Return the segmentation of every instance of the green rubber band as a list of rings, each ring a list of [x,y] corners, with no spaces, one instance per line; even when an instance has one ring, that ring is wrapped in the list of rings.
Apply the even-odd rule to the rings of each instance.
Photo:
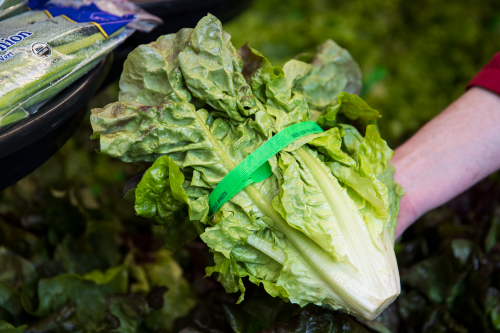
[[[293,125],[279,132],[252,153],[227,174],[215,188],[209,196],[209,201],[210,215],[212,215],[225,203],[245,187],[253,183],[256,183],[264,180],[272,175],[271,167],[267,161],[284,148],[296,140],[310,134],[314,134],[323,132],[320,126],[311,120]]]

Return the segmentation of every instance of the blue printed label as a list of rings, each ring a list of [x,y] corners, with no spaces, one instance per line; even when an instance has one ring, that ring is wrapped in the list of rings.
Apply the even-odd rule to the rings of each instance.
[[[13,52],[11,51],[3,55],[0,55],[0,61],[4,62],[5,61],[9,59],[13,56],[14,56]]]
[[[34,34],[32,32],[24,31],[19,31],[17,34],[9,36],[8,38],[0,38],[0,52],[2,52],[6,51],[6,53],[2,54],[0,54],[0,61],[2,62],[6,61],[10,59],[14,56],[14,53],[8,49],[20,42]]]
[[[26,38],[32,35],[33,33],[25,31],[21,31],[14,35],[13,35],[7,38],[0,38],[0,52],[6,51],[7,50],[11,47],[20,42]]]
[[[98,24],[102,29],[105,34],[110,35],[124,26],[133,20],[136,16],[128,14],[121,17],[116,16],[101,10],[94,4],[82,6],[77,9],[71,7],[57,6],[48,2],[48,0],[32,0],[28,3],[30,8],[38,10],[45,10],[55,17],[63,15],[75,22],[80,23],[90,23],[90,22]]]

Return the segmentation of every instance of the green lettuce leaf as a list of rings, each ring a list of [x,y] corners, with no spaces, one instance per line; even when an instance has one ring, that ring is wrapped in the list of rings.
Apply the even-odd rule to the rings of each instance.
[[[279,69],[276,73],[274,68],[268,59],[264,57],[261,53],[246,44],[239,49],[239,53],[243,61],[242,73],[246,80],[249,83],[253,93],[262,103],[265,103],[267,99],[266,94],[266,84],[280,75]]]
[[[184,279],[182,270],[178,263],[172,258],[171,253],[167,250],[161,250],[155,253],[155,262],[141,265],[149,281],[150,285],[167,287],[163,295],[163,303],[160,309],[150,312],[144,319],[146,326],[153,331],[171,331],[175,320],[188,314],[191,309],[195,306],[196,300],[192,290],[188,282]]]
[[[465,276],[462,274],[457,274],[454,270],[452,265],[449,259],[443,256],[436,258],[430,258],[422,261],[410,268],[408,272],[402,275],[402,283],[407,284],[411,286],[426,296],[432,303],[441,303],[445,301],[451,303],[456,295],[461,282]]]
[[[394,180],[393,176],[396,170],[392,164],[388,162],[386,169],[378,178],[388,189],[389,209],[390,219],[387,225],[392,240],[395,241],[395,232],[397,224],[397,219],[399,211],[401,198],[405,194],[405,190]]]
[[[62,274],[53,278],[40,280],[38,287],[38,296],[39,302],[38,306],[35,310],[32,302],[26,303],[25,307],[34,315],[39,316],[44,316],[53,311],[59,308],[70,299],[75,301],[77,305],[76,312],[77,316],[82,323],[88,322],[92,325],[96,322],[104,320],[105,300],[105,295],[117,292],[126,292],[128,276],[126,270],[122,267],[115,267],[103,273],[99,271],[94,271],[83,277],[77,275],[67,274]]]
[[[318,110],[323,110],[331,103],[332,103],[341,92],[347,92],[353,94],[360,94],[362,85],[360,69],[347,50],[343,49],[332,40],[328,40],[317,47],[317,53],[313,56],[310,66],[297,60],[291,60],[284,65],[284,69],[289,78],[290,86],[296,91],[305,96],[311,109]]]
[[[36,268],[34,264],[4,248],[0,247],[0,308],[4,309],[12,315],[18,315],[22,310],[22,290],[26,282],[30,283],[36,273]]]
[[[170,225],[175,219],[175,213],[179,212],[187,202],[188,199],[186,193],[182,190],[181,185],[184,180],[184,176],[171,158],[167,156],[163,156],[157,160],[153,166],[146,171],[135,193],[136,197],[135,205],[135,209],[138,214],[162,224]],[[167,159],[166,163],[161,163],[161,159]]]
[[[347,234],[365,234],[383,243],[383,228],[370,228],[390,219],[389,215],[383,216],[372,214],[373,220],[357,215],[350,217],[360,221],[343,226],[348,228],[356,226],[359,230],[342,229],[336,224],[347,219],[347,215],[339,216],[332,207],[348,204],[344,214],[356,210],[356,206],[366,206],[362,198],[349,196],[337,181],[327,166],[310,149],[299,147],[291,154],[283,153],[272,164],[277,175],[242,191],[224,205],[212,219],[204,221],[210,225],[201,236],[210,247],[225,257],[213,270],[221,273],[221,280],[228,291],[244,290],[240,278],[252,275],[251,282],[264,283],[265,288],[275,294],[302,305],[309,303],[328,304],[354,312],[353,305],[344,303],[345,294],[340,297],[330,292],[331,274],[346,281],[350,280],[348,276],[357,269],[369,271],[382,271],[388,260],[384,252],[375,252],[365,246],[373,241],[360,242],[357,246],[363,248],[372,256],[380,253],[380,258],[373,261],[383,266],[361,267],[363,260],[355,254],[346,255],[355,245],[346,243],[346,237],[340,237],[342,230]],[[109,128],[100,133],[102,151],[109,146],[112,150],[121,138],[130,135],[122,129],[129,127],[124,120],[142,127],[141,121],[147,121],[149,130],[140,145],[153,143],[154,149],[135,150],[134,144],[119,153],[126,158],[139,151],[147,155],[138,155],[137,160],[150,159],[156,149],[166,152],[170,149],[168,145],[158,147],[156,142],[147,139],[148,135],[158,137],[157,131],[179,128],[178,122],[190,131],[175,131],[181,135],[182,146],[171,143],[178,147],[170,156],[157,159],[151,170],[151,175],[160,176],[159,188],[165,187],[167,174],[182,175],[175,167],[182,168],[185,174],[192,174],[191,182],[178,180],[186,194],[177,196],[185,200],[187,193],[204,193],[219,182],[225,174],[254,149],[264,142],[266,137],[254,128],[260,129],[251,118],[236,127],[229,121],[219,118],[214,120],[206,110],[196,111],[185,103],[171,103],[151,108],[125,103],[117,103],[100,110],[94,110],[95,125],[110,124]],[[232,253],[235,249],[247,244],[251,245],[276,262],[266,266],[275,267],[273,274],[261,275],[239,264]],[[281,204],[274,207],[270,202],[277,197],[279,186],[278,177],[287,182],[287,170],[291,164],[305,172],[302,176],[290,169],[290,185],[309,175],[309,182],[312,187],[306,191],[307,196],[280,191]],[[308,232],[304,229],[319,204],[313,198],[311,189],[316,191],[318,197],[322,199],[326,218],[325,225],[319,222],[317,231]],[[385,162],[370,155],[370,151],[362,142],[359,155],[363,157],[360,167],[366,163],[374,164],[374,171],[368,171],[358,176],[372,182],[370,177],[380,171],[378,165]],[[148,202],[148,196],[141,197],[141,187],[147,193],[159,192],[148,185],[154,178],[144,176],[136,191],[136,202],[157,207],[156,199]],[[296,223],[293,217],[297,212],[292,205],[288,212],[285,203],[293,197],[308,200],[305,206],[313,204]],[[204,200],[202,205],[194,206],[189,199],[190,216],[206,216],[208,201]],[[309,269],[309,259],[304,259],[303,245],[315,256],[314,269]],[[128,110],[124,118],[108,120],[109,115],[117,115],[116,108]],[[162,116],[153,127],[149,125],[150,117],[157,109]],[[329,273],[325,276],[315,271],[320,267],[328,267]],[[329,230],[331,240],[321,240],[320,234]],[[367,227],[379,233],[371,235],[362,229]],[[174,187],[170,179],[168,193],[174,193]],[[394,276],[394,268],[389,268],[387,277]],[[314,244],[307,244],[307,236],[314,240]],[[331,253],[337,259],[333,260],[325,253]],[[221,127],[225,130],[224,136],[219,135]],[[233,135],[229,133],[245,133],[245,136]],[[387,197],[387,189],[379,194]],[[264,233],[268,234],[268,239],[260,237]],[[282,248],[277,248],[277,241],[282,243]],[[175,136],[171,135],[168,140],[173,141]],[[329,197],[338,197],[335,202]],[[186,136],[186,132],[197,141]],[[126,147],[120,143],[120,149]],[[344,153],[343,158],[350,158]],[[334,149],[340,150],[338,145]]]
[[[88,330],[97,330],[106,327],[106,295],[113,293],[123,293],[127,291],[127,282],[128,276],[126,270],[122,267],[117,267],[108,270],[104,273],[97,271],[90,273],[83,277],[78,275],[70,274],[61,274],[51,278],[40,279],[37,286],[36,298],[25,290],[20,294],[21,302],[25,311],[37,317],[48,317],[43,321],[38,324],[38,325],[47,329],[47,325],[57,325],[53,317],[56,315],[48,316],[50,314],[58,313],[67,320],[71,316],[77,325]],[[67,314],[63,314],[64,310]]]
[[[340,92],[337,97],[336,100],[329,104],[323,112],[314,114],[314,120],[323,128],[329,128],[335,126],[339,123],[338,116],[340,114],[351,120],[360,120],[365,126],[369,124],[376,125],[376,121],[380,116],[379,112],[368,106],[366,102],[362,100],[359,96],[344,92]]]
[[[17,328],[6,321],[0,320],[0,331],[3,333],[22,333],[26,330],[27,326],[26,324],[18,327]]]
[[[178,55],[180,69],[188,87],[194,96],[204,101],[216,110],[224,111],[232,118],[239,121],[243,120],[242,116],[249,116],[263,109],[262,105],[252,93],[250,87],[245,80],[242,74],[243,61],[230,41],[230,35],[223,31],[221,22],[211,14],[202,18],[192,33],[188,44]]]
[[[77,238],[70,234],[66,234],[56,247],[54,255],[54,259],[58,261],[67,273],[84,274],[93,270],[104,270],[109,267],[117,266],[121,258],[116,243],[118,228],[114,222],[100,221],[98,222],[88,222],[86,228],[85,232],[81,237]]]
[[[162,36],[155,42],[145,45],[141,45],[129,54],[124,64],[124,68],[120,80],[120,86],[119,101],[135,101],[145,105],[154,106],[161,103],[168,96],[170,99],[192,101],[192,95],[186,88],[185,81],[180,73],[177,55],[186,45],[193,29],[182,29],[177,34],[173,35]]]

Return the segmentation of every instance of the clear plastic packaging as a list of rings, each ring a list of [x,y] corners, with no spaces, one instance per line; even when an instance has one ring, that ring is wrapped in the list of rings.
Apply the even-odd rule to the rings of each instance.
[[[93,67],[107,54],[134,32],[134,28],[130,27],[129,23],[143,24],[143,20],[137,19],[136,14],[125,14],[119,17],[115,11],[106,18],[107,12],[89,12],[92,8],[99,10],[96,6],[76,9],[71,7],[66,11],[61,6],[43,11],[31,11],[0,22],[0,132],[37,111],[40,106],[56,94],[83,75]],[[62,11],[67,14],[50,18],[51,13],[58,13]],[[100,15],[101,23],[95,23],[96,13]],[[159,22],[150,21],[152,28]],[[77,19],[90,22],[76,23]]]
[[[23,12],[27,9],[26,5],[28,1],[29,0],[0,0],[0,21],[19,14]]]
[[[76,8],[80,8],[83,6],[88,6],[94,3],[101,11],[122,17],[126,15],[134,15],[135,19],[126,26],[136,29],[139,31],[148,32],[152,31],[154,28],[163,23],[161,19],[147,12],[133,3],[127,0],[51,0],[47,2],[48,5],[63,6]]]

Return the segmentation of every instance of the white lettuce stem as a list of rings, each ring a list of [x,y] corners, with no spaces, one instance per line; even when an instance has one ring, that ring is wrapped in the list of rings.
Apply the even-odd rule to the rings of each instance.
[[[398,269],[397,262],[394,250],[393,242],[388,230],[385,229],[382,236],[383,245],[385,249],[385,253],[387,253],[388,258],[387,258],[389,265],[391,277],[395,277],[391,281],[393,290],[397,290],[397,296],[400,292],[400,277]]]
[[[285,251],[277,247],[267,240],[254,235],[250,235],[247,240],[247,243],[251,245],[255,248],[259,250],[273,259],[279,263],[283,265],[285,262],[287,257]]]
[[[339,304],[330,304],[334,307],[341,307],[349,311],[354,314],[367,318],[372,318],[374,313],[378,314],[378,309],[381,301],[376,294],[355,278],[351,268],[347,265],[337,261],[301,232],[289,226],[287,223],[272,206],[268,201],[264,199],[255,186],[251,185],[245,188],[245,191],[262,213],[272,219],[277,229],[285,234],[287,238],[301,255],[304,260],[318,276],[331,290],[332,296],[340,301]]]
[[[396,259],[392,248],[392,243],[387,242],[390,238],[386,228],[382,236],[382,241],[385,251],[380,251],[365,226],[365,222],[349,198],[346,192],[327,168],[309,151],[303,147],[295,151],[296,158],[306,166],[313,176],[328,202],[347,244],[349,260],[358,268],[361,278],[365,285],[375,292],[382,303],[379,309],[384,309],[386,303],[391,302],[400,293],[399,277]]]
[[[373,242],[367,229],[363,227],[365,223],[361,215],[356,210],[358,209],[353,204],[349,205],[350,200],[346,192],[326,167],[314,156],[307,150],[302,147],[295,151],[295,156],[311,173],[317,184],[323,193],[338,224],[343,234],[343,240],[347,243],[348,255],[349,259],[361,273],[363,282],[372,288],[384,288],[384,281],[380,281],[378,272],[386,267],[382,253],[377,248]],[[374,260],[366,260],[367,256],[371,256]]]

